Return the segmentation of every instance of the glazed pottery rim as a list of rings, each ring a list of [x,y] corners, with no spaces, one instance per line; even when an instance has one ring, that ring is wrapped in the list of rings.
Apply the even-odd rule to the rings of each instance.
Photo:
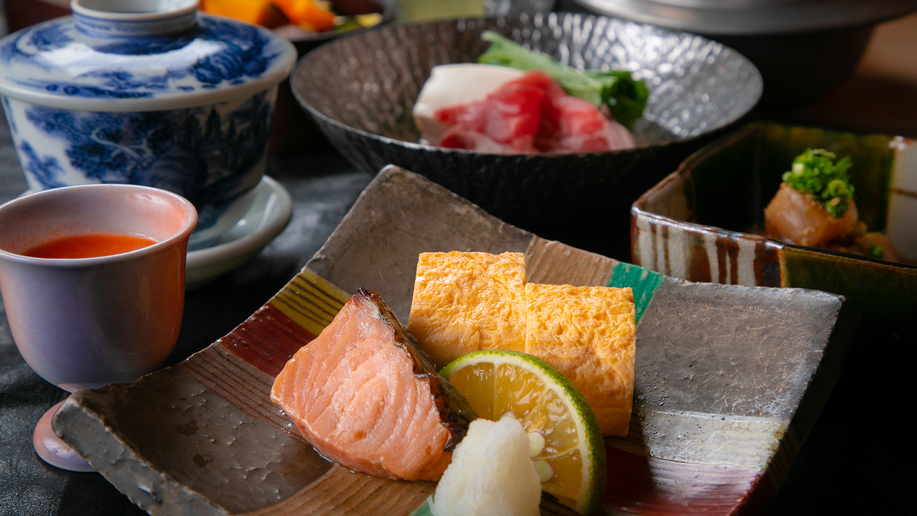
[[[722,234],[736,240],[763,242],[776,250],[791,249],[801,253],[832,256],[872,265],[909,270],[917,268],[917,263],[896,262],[834,250],[791,243],[763,235],[684,220],[651,211],[647,207],[651,195],[662,192],[676,176],[684,182],[686,177],[694,175],[688,165],[718,148],[725,146],[734,138],[762,127],[773,125],[788,127],[822,128],[849,134],[865,135],[878,133],[853,131],[848,129],[824,127],[813,125],[786,123],[776,121],[760,120],[746,123],[715,139],[684,158],[676,169],[639,196],[631,205],[631,225],[635,224],[639,215],[667,224],[685,227],[702,234]],[[897,139],[901,136],[884,135]],[[631,248],[635,245],[632,239]]]
[[[178,241],[189,238],[197,222],[197,211],[191,202],[179,195],[163,189],[139,185],[103,183],[67,186],[44,190],[18,197],[0,205],[0,209],[10,206],[46,201],[43,197],[63,197],[80,195],[93,196],[99,191],[122,189],[125,196],[131,194],[142,194],[164,199],[174,207],[181,208],[186,220],[183,226],[168,237],[141,248],[117,254],[86,258],[40,258],[27,256],[0,248],[0,256],[12,262],[37,265],[76,267],[122,261],[126,258],[137,257],[156,252],[163,248],[172,246]]]
[[[397,26],[387,25],[357,31],[335,39],[310,52],[298,60],[290,74],[291,90],[299,105],[320,121],[344,131],[388,145],[393,145],[416,151],[438,152],[443,154],[476,157],[520,157],[543,160],[574,156],[597,156],[630,153],[650,149],[665,148],[672,145],[691,141],[706,137],[734,124],[739,121],[759,103],[763,92],[763,88],[758,91],[748,110],[734,119],[722,121],[718,125],[705,127],[703,131],[687,136],[678,136],[655,122],[642,118],[645,122],[653,124],[670,134],[673,138],[664,142],[639,144],[633,148],[606,151],[571,153],[495,153],[439,147],[434,145],[400,139],[371,132],[341,122],[322,111],[304,98],[301,88],[297,86],[302,69],[310,65],[311,61],[338,45],[346,44],[347,38],[363,36],[372,31],[395,30]],[[464,20],[429,20],[399,24],[404,26],[463,21],[467,23],[488,22],[502,24],[509,20],[526,19],[516,15],[515,17],[483,17]],[[642,26],[648,26],[674,34],[678,32],[667,28],[611,16],[584,14],[589,17],[611,19],[632,23]],[[761,77],[760,70],[744,55],[731,47],[720,44],[750,65],[760,81]],[[550,13],[565,17],[581,15],[584,13]],[[691,35],[715,42],[707,36]]]
[[[913,264],[905,262],[896,262],[834,250],[818,248],[787,243],[767,237],[764,237],[786,248],[791,248],[801,252],[826,254],[831,256],[856,262],[862,262],[870,266],[894,269],[917,270],[917,264]]]
[[[898,269],[917,270],[917,263],[896,262],[834,250],[789,243],[763,235],[681,220],[651,211],[644,207],[645,196],[657,188],[658,185],[636,200],[632,206],[632,219],[641,216],[666,224],[689,228],[698,233],[707,234],[723,235],[736,240],[763,242],[776,250],[790,249],[807,254],[822,254],[884,268]],[[675,171],[670,176],[682,176],[682,171]],[[663,179],[659,184],[664,183],[667,179]]]

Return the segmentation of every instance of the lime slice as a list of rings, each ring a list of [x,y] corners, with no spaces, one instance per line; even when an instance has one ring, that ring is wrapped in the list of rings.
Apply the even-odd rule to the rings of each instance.
[[[530,455],[541,478],[543,490],[553,495],[563,504],[582,514],[588,514],[599,508],[604,492],[607,474],[605,448],[597,418],[584,397],[569,379],[548,363],[533,356],[516,352],[497,350],[484,350],[462,356],[445,367],[441,372],[464,396],[480,417],[495,420],[509,412],[520,421],[530,440]]]

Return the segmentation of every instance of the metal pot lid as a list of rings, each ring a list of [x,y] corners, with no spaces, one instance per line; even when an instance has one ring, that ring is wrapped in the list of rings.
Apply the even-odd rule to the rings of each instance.
[[[126,112],[178,109],[215,103],[252,94],[277,84],[288,76],[298,56],[293,44],[269,30],[227,18],[199,12],[197,0],[159,0],[160,10],[149,11],[150,2],[135,6],[141,0],[71,0],[73,15],[54,19],[13,33],[0,40],[0,94],[23,101],[50,107],[85,111]],[[145,7],[148,12],[124,12],[132,9],[139,11]]]
[[[771,35],[842,29],[881,22],[900,16],[917,9],[917,0],[573,0],[578,4],[599,14],[618,17],[668,28],[707,35]]]

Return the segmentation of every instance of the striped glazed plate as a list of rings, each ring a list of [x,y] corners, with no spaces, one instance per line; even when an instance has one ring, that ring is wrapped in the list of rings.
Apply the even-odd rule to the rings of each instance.
[[[506,224],[454,194],[411,172],[390,166],[376,176],[320,251],[280,292],[226,336],[177,365],[131,383],[72,394],[54,419],[54,429],[118,489],[150,514],[410,514],[422,506],[436,485],[429,482],[398,482],[351,472],[320,457],[268,396],[274,377],[291,355],[321,332],[348,298],[359,286],[380,292],[402,321],[408,319],[417,255],[425,251],[516,251],[526,253],[529,282],[633,287],[638,307],[637,358],[634,412],[628,437],[606,439],[609,479],[603,504],[606,514],[663,514],[667,513],[748,514],[758,511],[777,491],[836,379],[856,320],[840,296],[810,290],[761,288],[686,282],[548,240]],[[546,494],[541,507],[544,514],[570,514]]]

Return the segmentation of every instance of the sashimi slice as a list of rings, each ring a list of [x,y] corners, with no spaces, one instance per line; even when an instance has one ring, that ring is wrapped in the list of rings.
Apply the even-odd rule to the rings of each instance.
[[[478,132],[464,129],[460,127],[454,127],[447,132],[439,143],[440,146],[448,148],[472,150],[483,153],[504,154],[511,154],[521,152],[535,152],[533,147],[527,147],[524,151],[512,145],[501,143],[486,135]]]
[[[440,140],[448,125],[436,121],[434,117],[436,111],[445,107],[461,105],[482,100],[507,82],[523,75],[523,71],[501,66],[476,63],[455,63],[434,66],[431,70],[430,76],[424,84],[412,109],[412,113],[423,140],[431,142]]]
[[[539,81],[546,92],[542,113],[542,123],[536,138],[536,146],[543,152],[563,153],[582,152],[596,152],[635,148],[635,140],[627,128],[610,118],[588,101],[567,94],[559,84],[548,76],[541,74],[528,78],[533,81]]]
[[[443,135],[438,145],[454,148],[470,148],[481,151],[492,152],[488,139],[511,152],[528,153],[537,151],[534,146],[534,140],[541,122],[541,113],[545,92],[543,88],[520,81],[511,81],[482,101],[439,109],[434,115],[437,121],[450,127]],[[463,133],[474,133],[485,136],[487,140],[471,138]],[[461,145],[475,144],[479,143],[489,148],[465,147]]]
[[[597,152],[634,148],[635,144],[633,136],[625,127],[606,116],[598,108],[587,101],[568,95],[558,83],[542,71],[532,70],[517,79],[509,81],[482,100],[438,109],[433,116],[440,125],[449,127],[437,144],[443,147],[488,152],[511,153],[537,153],[541,152],[560,153]]]
[[[351,469],[382,477],[410,480],[438,480],[450,462],[452,449],[465,434],[470,423],[476,416],[462,396],[433,367],[377,292],[361,289],[345,305],[318,337],[295,353],[276,378],[272,388],[271,399],[283,408],[305,438],[325,457]]]
[[[607,118],[589,102],[571,95],[546,101],[552,109],[545,108],[546,115],[543,119],[542,129],[536,138],[536,146],[543,152],[558,153],[597,152],[635,148],[635,141],[630,131],[616,121]],[[548,119],[547,112],[557,112],[557,119]],[[552,132],[547,131],[548,126],[552,128]]]

